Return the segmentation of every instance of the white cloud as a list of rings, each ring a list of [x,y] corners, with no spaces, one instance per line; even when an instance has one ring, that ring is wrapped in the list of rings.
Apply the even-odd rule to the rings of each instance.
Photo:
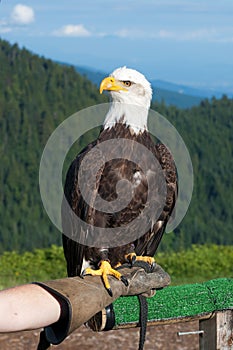
[[[1,23],[0,25],[0,34],[8,33],[12,31],[12,28],[5,26],[1,27]]]
[[[229,43],[233,42],[233,27],[229,28],[217,28],[211,27],[213,28],[202,28],[190,31],[174,31],[160,30],[157,34],[158,38],[165,39],[172,39],[178,41],[202,41],[216,43]]]
[[[19,4],[17,4],[13,9],[11,15],[11,19],[14,24],[22,25],[26,25],[31,23],[34,22],[35,18],[34,11],[31,7],[25,5]]]
[[[203,28],[205,29],[199,29],[191,31],[174,31],[160,30],[156,35],[160,38],[169,39],[173,39],[178,41],[182,41],[201,40],[211,40],[215,38],[216,38],[216,30],[212,28],[208,29]]]
[[[216,41],[216,42],[223,43],[233,43],[233,36],[229,37],[221,38],[217,40]]]
[[[208,28],[199,28],[191,30],[176,30],[178,29],[173,30],[161,29],[154,30],[136,29],[130,29],[124,28],[114,33],[114,35],[121,38],[132,39],[138,39],[142,38],[153,39],[169,40],[180,41],[190,41],[221,42],[232,42],[233,34],[233,28],[217,28],[212,27]]]
[[[3,19],[4,20],[0,20],[0,34],[8,33],[12,31],[12,28],[9,26],[7,21]]]
[[[114,34],[118,37],[125,38],[141,38],[149,36],[147,35],[149,34],[145,31],[138,29],[129,29],[126,28],[119,30]]]
[[[62,27],[57,30],[55,30],[52,34],[56,36],[60,36],[75,37],[86,37],[91,35],[91,33],[81,24],[74,25],[70,24]]]

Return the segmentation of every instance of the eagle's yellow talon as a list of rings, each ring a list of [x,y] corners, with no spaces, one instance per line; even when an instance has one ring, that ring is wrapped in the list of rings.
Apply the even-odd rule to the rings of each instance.
[[[142,261],[146,262],[152,266],[155,261],[156,260],[152,257],[146,256],[138,256],[134,253],[130,253],[125,256],[126,260],[131,262],[132,266],[135,261]]]
[[[101,276],[102,274],[101,270],[95,270],[90,268],[87,268],[86,270],[85,268],[84,275]]]
[[[112,292],[110,284],[108,279],[108,275],[112,275],[113,276],[117,279],[123,281],[123,282],[125,285],[125,280],[126,279],[122,280],[122,277],[121,273],[111,267],[110,263],[107,261],[103,260],[101,262],[98,270],[96,270],[89,268],[85,269],[84,274],[84,275],[101,276],[102,276],[103,281],[104,285],[108,292],[110,296],[112,296]]]
[[[153,257],[145,256],[137,256],[136,259],[138,261],[142,261],[146,262],[151,265],[155,262],[155,259]]]
[[[114,267],[114,268],[118,268],[118,267],[122,266],[122,265],[119,261]]]
[[[137,257],[135,253],[130,253],[125,256],[126,260],[132,264],[133,266],[133,264],[136,260]]]

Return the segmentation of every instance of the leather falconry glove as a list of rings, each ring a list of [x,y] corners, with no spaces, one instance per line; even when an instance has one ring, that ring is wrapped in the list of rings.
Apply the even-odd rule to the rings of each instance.
[[[170,277],[157,263],[148,274],[142,267],[121,268],[122,275],[128,279],[128,286],[110,275],[109,278],[113,295],[112,298],[107,291],[101,279],[101,277],[97,276],[73,277],[54,280],[42,283],[36,281],[35,283],[51,293],[59,302],[61,306],[61,315],[59,320],[55,323],[44,328],[44,335],[48,344],[59,344],[71,333],[83,324],[87,322],[90,318],[110,304],[120,296],[135,295],[151,295],[151,291],[165,287],[170,283]],[[38,347],[38,349],[46,349],[46,347]]]

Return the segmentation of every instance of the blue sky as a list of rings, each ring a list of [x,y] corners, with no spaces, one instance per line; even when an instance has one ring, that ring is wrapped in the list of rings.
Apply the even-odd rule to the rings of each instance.
[[[148,79],[159,79],[201,88],[205,87],[227,92],[233,92],[233,0],[227,0],[123,0],[49,0],[45,1],[34,0],[28,1],[2,0],[0,4],[0,37],[12,43],[16,42],[36,53],[55,60],[92,68],[108,72],[119,66],[124,65],[137,69],[146,75]]]

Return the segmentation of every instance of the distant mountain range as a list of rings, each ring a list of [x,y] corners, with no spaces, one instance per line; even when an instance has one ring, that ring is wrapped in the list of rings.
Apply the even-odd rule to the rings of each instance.
[[[217,98],[221,98],[224,93],[216,91],[210,90],[198,89],[182,85],[172,83],[160,80],[152,80],[151,82],[153,89],[154,93],[153,100],[160,102],[164,101],[166,105],[174,105],[180,108],[188,108],[197,105],[199,105],[202,100],[211,98],[214,96]],[[108,74],[103,72],[93,70],[90,68],[75,66],[75,69],[81,74],[85,76],[95,84],[99,85],[100,81]]]

